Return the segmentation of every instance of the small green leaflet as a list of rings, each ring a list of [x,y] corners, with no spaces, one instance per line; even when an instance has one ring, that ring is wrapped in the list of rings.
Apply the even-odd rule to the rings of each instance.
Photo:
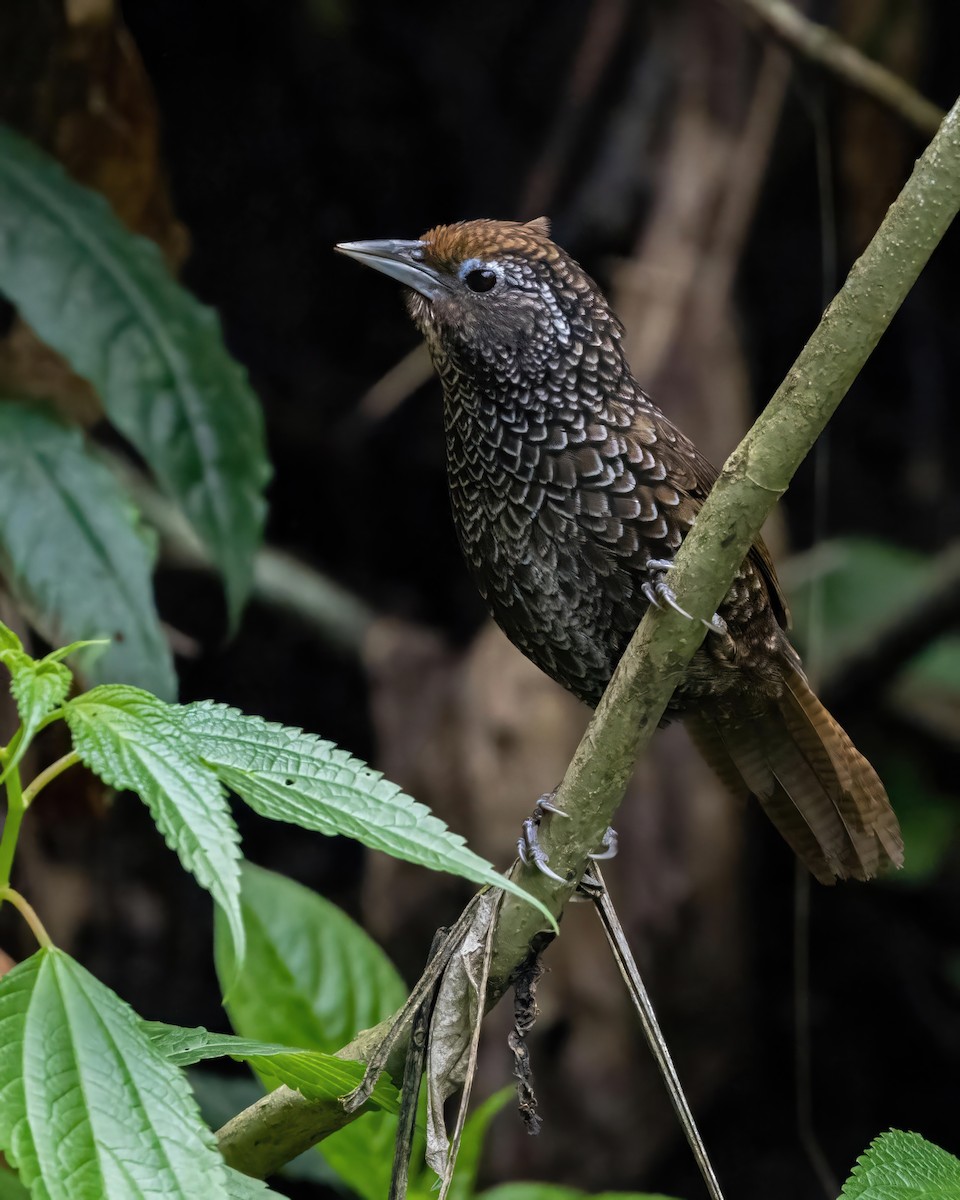
[[[145,801],[162,835],[184,865],[211,894],[226,915],[240,962],[244,956],[244,933],[239,904],[239,838],[223,787],[213,773],[197,758],[174,716],[178,710],[145,692],[120,685],[103,685],[73,699],[65,706],[65,715],[79,759],[109,786],[135,792]]]
[[[372,768],[332,744],[301,730],[266,721],[210,700],[183,706],[179,711],[182,729],[191,736],[195,753],[215,771],[220,780],[261,815],[329,835],[342,834],[398,858],[512,892],[542,910],[555,929],[555,920],[541,903],[474,852],[434,814]]]
[[[857,1162],[841,1193],[842,1200],[956,1200],[960,1193],[960,1160],[915,1133],[892,1130],[875,1139]]]
[[[300,1092],[309,1099],[327,1101],[339,1100],[359,1085],[364,1075],[363,1063],[341,1059],[319,1052],[297,1051],[268,1057],[251,1055],[246,1059],[271,1088],[281,1084]],[[372,1106],[394,1114],[399,1113],[400,1097],[396,1087],[383,1077],[377,1084],[371,1096]]]
[[[156,1195],[228,1200],[227,1171],[211,1132],[203,1125],[185,1077],[153,1048],[133,1010],[62,951],[42,949],[0,979],[0,1146],[33,1194],[46,1200],[155,1200]]]
[[[0,650],[0,660],[11,673],[11,692],[15,700],[22,725],[20,740],[15,753],[6,765],[7,771],[19,764],[42,719],[66,700],[72,679],[71,671],[60,662],[49,659],[37,661],[21,650]]]
[[[135,445],[162,484],[179,503],[223,573],[233,623],[249,589],[254,551],[259,543],[265,512],[263,489],[269,476],[261,410],[243,371],[226,350],[215,313],[199,304],[171,275],[157,246],[125,229],[102,197],[74,182],[55,161],[7,128],[0,127],[0,286],[30,326],[96,388],[111,421]]]
[[[310,1099],[337,1100],[353,1090],[362,1080],[363,1064],[314,1050],[306,1050],[222,1034],[211,1033],[203,1028],[184,1028],[156,1022],[143,1022],[144,1030],[160,1053],[174,1065],[183,1066],[227,1055],[248,1063],[275,1085],[282,1083],[301,1092]],[[393,1113],[399,1110],[399,1093],[389,1081],[383,1080],[373,1089],[372,1102]]]
[[[202,1027],[182,1027],[154,1021],[141,1021],[143,1030],[159,1053],[174,1065],[182,1067],[217,1058],[230,1056],[238,1060],[245,1060],[252,1055],[268,1055],[291,1052],[290,1046],[238,1037],[234,1035],[213,1033]]]
[[[7,626],[0,621],[0,651],[5,651],[9,650],[18,651],[22,651],[23,647],[21,639]]]

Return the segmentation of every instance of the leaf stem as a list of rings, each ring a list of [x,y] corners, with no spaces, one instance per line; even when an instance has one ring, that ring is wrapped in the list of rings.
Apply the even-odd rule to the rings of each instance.
[[[8,886],[0,889],[0,904],[7,899],[18,910],[33,933],[40,946],[47,950],[53,948],[53,942],[32,905],[16,890]]]
[[[7,801],[7,812],[0,844],[0,902],[5,891],[9,889],[9,883],[16,846],[25,809],[21,786],[19,767],[12,767],[6,779]]]
[[[52,763],[36,776],[28,786],[24,789],[22,799],[23,809],[28,808],[41,790],[66,770],[80,761],[77,751],[71,751]]]

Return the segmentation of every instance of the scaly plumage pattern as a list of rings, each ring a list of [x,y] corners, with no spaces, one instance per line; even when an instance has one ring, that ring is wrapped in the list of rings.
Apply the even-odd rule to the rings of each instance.
[[[550,238],[545,220],[522,224],[479,220],[438,227],[413,243],[354,243],[345,251],[409,283],[408,308],[426,340],[443,388],[449,483],[456,529],[469,570],[500,627],[528,657],[585,702],[595,706],[648,603],[641,586],[663,576],[656,564],[671,561],[717,475],[714,468],[652,402],[632,376],[621,347],[622,327],[593,281]],[[668,710],[686,721],[699,748],[729,786],[755,794],[786,839],[817,878],[870,877],[889,862],[901,864],[902,846],[897,822],[877,775],[812,693],[785,634],[786,608],[768,552],[758,539],[718,611],[729,632],[706,636]],[[386,266],[361,249],[391,246]]]

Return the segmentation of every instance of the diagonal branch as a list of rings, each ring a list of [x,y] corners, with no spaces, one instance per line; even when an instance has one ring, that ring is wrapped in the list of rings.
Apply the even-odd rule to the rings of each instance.
[[[681,607],[706,618],[717,609],[763,521],[834,412],[960,207],[960,100],[952,108],[872,240],[764,412],[729,459],[677,557],[670,577]],[[635,760],[652,735],[682,674],[704,635],[704,627],[671,611],[650,610],[635,634],[596,711],[555,798],[569,819],[546,821],[540,835],[552,867],[569,881],[565,886],[515,864],[511,872],[559,916],[585,866],[587,851],[599,843],[619,804]],[[263,1177],[353,1118],[334,1103],[318,1103],[282,1087],[231,1120],[218,1134],[227,1163],[247,1173]],[[504,897],[496,932],[487,993],[488,1008],[500,998],[518,967],[548,938],[538,911],[511,896]],[[344,1058],[367,1060],[391,1021],[364,1032],[340,1052]],[[398,1079],[403,1071],[402,1037],[387,1062],[387,1070]]]
[[[792,49],[801,53],[846,83],[868,95],[928,137],[934,134],[945,115],[944,111],[891,70],[869,58],[833,30],[813,21],[786,0],[733,0],[737,6],[755,16],[777,38]]]

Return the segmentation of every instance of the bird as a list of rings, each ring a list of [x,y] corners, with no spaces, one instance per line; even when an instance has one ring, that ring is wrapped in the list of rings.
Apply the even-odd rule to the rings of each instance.
[[[494,619],[518,650],[585,703],[595,707],[648,605],[677,604],[668,580],[673,559],[718,475],[715,468],[655,404],[635,379],[623,351],[623,326],[593,279],[551,237],[547,218],[524,222],[478,219],[437,226],[417,239],[343,242],[335,249],[405,285],[408,311],[424,338],[442,387],[448,481],[454,522],[466,566]],[[786,842],[817,880],[870,879],[889,866],[902,866],[903,844],[898,821],[878,774],[815,695],[787,635],[789,611],[769,551],[757,537],[668,705],[664,720],[682,719],[701,754],[731,791],[755,796]]]

